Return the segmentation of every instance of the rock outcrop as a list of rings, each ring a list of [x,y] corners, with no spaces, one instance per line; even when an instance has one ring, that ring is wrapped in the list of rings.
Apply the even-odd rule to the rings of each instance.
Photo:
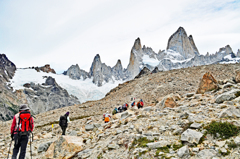
[[[83,139],[81,137],[69,136],[61,136],[60,138],[51,144],[47,151],[45,155],[45,157],[53,159],[71,159],[75,154],[83,149]]]
[[[0,81],[5,82],[7,81],[8,83],[9,79],[11,79],[12,78],[16,70],[16,67],[14,63],[9,60],[5,54],[0,54],[0,70],[1,80],[2,78],[4,79]]]
[[[48,73],[51,73],[49,72],[56,74],[55,70],[51,68],[49,64],[44,65],[46,66],[38,67],[33,67],[36,71],[40,72],[40,71]]]
[[[237,70],[236,73],[235,81],[238,83],[240,83],[240,70]]]
[[[77,98],[71,95],[69,95],[67,91],[59,86],[56,82],[54,78],[50,77],[48,77],[45,82],[46,83],[40,84],[31,83],[25,84],[24,94],[26,95],[26,98],[29,106],[32,111],[32,112],[36,114],[45,112],[51,110],[68,106],[71,106],[76,104],[80,104],[80,103]]]
[[[202,94],[208,91],[211,91],[218,88],[217,82],[215,78],[213,77],[211,73],[208,72],[204,74],[200,82],[199,87],[196,93],[198,94]]]
[[[147,75],[151,74],[151,71],[146,67],[145,66],[135,78],[140,78],[144,76],[148,76]]]
[[[76,65],[72,65],[68,70],[63,73],[63,74],[68,76],[72,79],[77,80],[81,79],[86,80],[84,79],[89,78],[89,76],[87,72],[81,69],[80,68],[77,63]]]

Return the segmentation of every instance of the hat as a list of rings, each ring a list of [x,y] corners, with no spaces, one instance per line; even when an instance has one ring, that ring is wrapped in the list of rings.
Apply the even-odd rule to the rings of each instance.
[[[69,115],[69,112],[67,112],[66,115]]]
[[[28,108],[27,104],[21,104],[19,108],[19,111],[25,110],[29,110],[29,106]]]

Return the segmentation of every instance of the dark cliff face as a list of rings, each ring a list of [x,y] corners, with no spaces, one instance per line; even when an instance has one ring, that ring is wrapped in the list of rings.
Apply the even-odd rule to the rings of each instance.
[[[18,100],[16,95],[17,94],[13,92],[12,88],[8,86],[6,82],[9,82],[15,74],[16,68],[15,64],[9,60],[5,54],[0,54],[0,120],[8,120],[12,119],[15,113],[18,112],[18,105],[20,104],[21,100]]]
[[[8,80],[13,78],[11,77],[13,77],[16,70],[16,68],[15,64],[8,59],[5,54],[0,54],[0,73],[4,79],[6,81],[10,81]]]
[[[47,76],[45,83],[41,84],[43,85],[32,83],[25,84],[25,87],[24,92],[26,96],[29,106],[32,111],[32,112],[36,114],[45,112],[51,110],[68,106],[71,106],[76,104],[80,104],[79,100],[75,96],[69,95],[69,93],[64,89],[58,85],[55,79],[49,76],[48,78]]]

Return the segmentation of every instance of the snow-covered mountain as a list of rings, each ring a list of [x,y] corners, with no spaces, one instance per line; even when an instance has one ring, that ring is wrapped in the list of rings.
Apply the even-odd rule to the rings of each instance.
[[[146,66],[151,72],[157,67],[161,71],[165,71],[173,69],[177,69],[195,66],[205,65],[217,63],[228,63],[239,62],[240,53],[239,49],[236,56],[229,45],[219,49],[219,51],[214,54],[201,55],[198,50],[191,34],[189,37],[183,27],[179,27],[175,33],[171,35],[168,41],[167,49],[162,51],[161,50],[157,53],[154,52],[151,47],[142,46],[140,38],[136,39],[130,53],[130,58],[129,63],[126,69],[123,68],[119,59],[116,65],[112,68],[101,62],[100,55],[97,54],[94,58],[92,65],[89,72],[82,70],[76,65],[72,65],[64,74],[68,76],[73,79],[91,79],[93,83],[100,87],[109,82],[113,83],[117,81],[124,81],[134,79],[140,72]],[[228,56],[231,55],[231,58]]]
[[[13,78],[10,82],[12,87],[16,90],[25,89],[24,84],[28,83],[32,83],[39,84],[45,83],[45,77],[49,77],[50,76],[55,79],[56,83],[61,87],[67,90],[68,94],[76,96],[81,103],[83,102],[100,99],[104,97],[106,93],[108,93],[111,89],[115,87],[119,84],[123,82],[124,81],[118,80],[113,83],[114,82],[109,82],[100,87],[92,83],[92,78],[82,79],[76,80],[72,79],[65,75],[61,74],[57,74],[42,72],[38,72],[34,69],[27,68],[29,69],[17,69]]]
[[[229,45],[219,49],[215,54],[211,54],[201,55],[196,46],[192,36],[188,36],[184,28],[180,27],[174,34],[170,36],[166,50],[161,50],[157,53],[153,51],[151,47],[142,46],[140,38],[136,39],[130,52],[130,57],[128,67],[124,69],[119,59],[115,66],[111,67],[101,61],[100,55],[98,53],[94,58],[92,64],[88,72],[79,68],[78,64],[72,66],[62,74],[55,74],[55,71],[48,65],[41,67],[22,69],[16,69],[14,64],[9,63],[2,61],[2,65],[7,69],[1,69],[0,73],[3,80],[8,74],[10,82],[8,83],[17,93],[18,98],[28,100],[24,102],[30,103],[31,106],[37,105],[45,105],[52,104],[49,106],[43,106],[40,108],[33,108],[37,113],[81,102],[102,99],[108,92],[119,84],[132,79],[136,77],[140,78],[145,74],[175,69],[218,63],[235,63],[240,61],[240,50],[235,55]],[[56,83],[56,85],[50,85],[46,86],[46,78],[52,77]],[[52,99],[56,100],[59,96],[60,100],[51,104]],[[47,96],[52,93],[53,93],[51,99]],[[6,88],[7,85],[2,85]],[[143,69],[142,73],[139,72]]]

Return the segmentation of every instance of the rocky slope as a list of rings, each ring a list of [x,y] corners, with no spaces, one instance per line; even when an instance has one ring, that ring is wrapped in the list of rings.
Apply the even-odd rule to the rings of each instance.
[[[239,158],[239,153],[240,135],[225,139],[206,134],[205,126],[209,124],[212,120],[221,121],[227,121],[235,125],[240,126],[239,118],[240,116],[240,101],[239,97],[240,88],[240,84],[234,82],[239,80],[240,75],[235,74],[239,68],[239,64],[216,64],[212,65],[202,66],[172,70],[164,72],[153,73],[121,84],[110,92],[102,100],[88,102],[78,105],[54,110],[36,115],[33,146],[33,158],[117,158],[205,158],[209,157],[220,158]],[[110,123],[105,124],[102,120],[102,114],[126,102],[130,104],[133,96],[137,101],[142,98],[145,104],[143,109],[139,110],[135,108],[114,116]],[[11,121],[8,121],[0,126],[0,143],[2,156],[6,157],[10,142],[10,138],[9,132]],[[60,135],[61,131],[57,123],[60,115],[62,115],[69,110],[71,122],[67,130],[67,134],[64,138]],[[197,89],[201,89],[204,94],[196,94]],[[210,87],[217,83],[217,89]],[[29,152],[30,148],[28,147],[27,157],[29,158]],[[237,147],[232,147],[234,143]]]

